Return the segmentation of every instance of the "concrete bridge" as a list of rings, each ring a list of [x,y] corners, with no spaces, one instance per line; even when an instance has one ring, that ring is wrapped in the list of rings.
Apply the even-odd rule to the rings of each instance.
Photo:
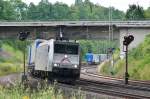
[[[105,21],[51,21],[47,22],[0,22],[0,38],[16,38],[18,33],[21,31],[30,31],[31,33],[31,38],[34,39],[37,37],[41,37],[46,39],[51,38],[53,38],[59,35],[60,32],[63,32],[63,34],[65,37],[69,37],[71,39],[109,39],[118,40],[120,43],[120,47],[122,50],[122,45],[123,37],[128,34],[131,34],[135,36],[135,40],[134,41],[131,45],[130,48],[136,47],[137,45],[143,41],[145,36],[148,34],[150,34],[150,21],[111,21],[113,22]],[[111,30],[111,32],[108,31]]]

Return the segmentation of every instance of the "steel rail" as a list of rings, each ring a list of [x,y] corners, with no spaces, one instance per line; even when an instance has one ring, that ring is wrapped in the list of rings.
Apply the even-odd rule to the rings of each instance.
[[[87,71],[87,70],[84,72],[81,71],[81,74],[88,76],[99,78],[104,79],[109,81],[107,82],[111,82],[109,83],[116,85],[120,85],[118,84],[120,83],[114,83],[113,81],[123,82],[125,80],[122,79],[113,77],[100,75],[94,73],[88,72]],[[150,91],[150,83],[142,81],[130,80],[129,81],[130,84],[126,85],[126,87],[135,88],[141,90],[145,90]],[[94,68],[93,67],[89,67],[87,68],[87,66],[86,69]],[[120,84],[121,86],[124,86],[124,84]],[[82,77],[81,75],[81,79],[84,79]],[[103,81],[98,81],[101,82],[105,82]],[[85,68],[81,68],[84,69],[85,69]]]
[[[116,89],[117,90],[109,89],[104,87],[102,88],[101,86],[94,83],[95,84],[90,83],[86,81],[84,81],[84,83],[79,82],[74,86],[70,85],[60,84],[60,86],[62,86],[75,89],[79,89],[83,91],[94,92],[100,94],[104,94],[112,96],[116,96],[125,98],[136,99],[149,99],[150,97],[150,96],[146,96],[142,95],[129,93],[125,91],[121,91]]]
[[[120,85],[117,86],[117,84],[115,85],[110,83],[106,83],[97,81],[93,81],[85,79],[80,79],[76,81],[75,85],[71,85],[59,83],[56,83],[56,85],[64,86],[64,85],[69,88],[77,89],[81,88],[82,91],[94,92],[95,93],[102,94],[106,94],[111,96],[115,96],[127,98],[131,99],[135,98],[133,99],[150,99],[150,98],[149,94],[148,96],[140,94],[135,94],[127,92],[129,91],[124,91],[118,90],[119,87],[119,89],[121,88],[122,90],[130,90],[132,93],[132,90],[137,91],[143,92],[141,90],[131,89],[132,88],[128,89],[128,85],[126,88],[126,86],[122,86],[120,87]],[[40,81],[43,79],[35,77],[33,78],[40,80]],[[145,90],[144,90],[145,92],[147,91]],[[148,92],[150,92],[149,90]]]
[[[88,74],[92,74],[98,76],[100,76],[112,79],[117,80],[123,80],[123,78],[116,77],[108,76],[104,75],[91,72],[90,72],[86,70],[86,71]],[[143,80],[139,80],[131,79],[129,81],[137,83],[139,82],[140,83],[146,84],[150,84],[150,81]],[[98,67],[96,66],[90,66],[90,68],[88,64],[87,66],[82,66],[81,70],[82,69],[90,69]],[[81,73],[82,73],[82,72],[81,71]]]

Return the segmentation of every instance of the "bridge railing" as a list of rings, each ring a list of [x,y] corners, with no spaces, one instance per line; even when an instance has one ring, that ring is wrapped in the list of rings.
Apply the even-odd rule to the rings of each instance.
[[[36,21],[32,22],[34,21],[30,22],[31,21],[27,22],[0,22],[0,26],[56,26],[60,25],[73,26],[106,26],[110,25],[123,26],[150,26],[150,20],[146,20],[148,21]]]

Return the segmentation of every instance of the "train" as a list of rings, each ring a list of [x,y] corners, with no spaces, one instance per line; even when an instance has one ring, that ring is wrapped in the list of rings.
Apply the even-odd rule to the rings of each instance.
[[[90,53],[86,53],[85,58],[87,64],[92,65],[97,65],[104,61],[108,59],[108,55],[106,54],[93,54],[91,51]]]
[[[31,76],[41,78],[48,78],[49,80],[53,80],[69,82],[75,81],[80,78],[81,62],[80,50],[80,46],[78,42],[74,41],[64,40],[59,40],[51,39],[49,40],[37,39],[29,46],[28,57],[28,72]]]

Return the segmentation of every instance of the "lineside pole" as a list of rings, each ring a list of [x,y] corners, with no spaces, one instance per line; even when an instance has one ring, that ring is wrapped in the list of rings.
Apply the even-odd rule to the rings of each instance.
[[[128,35],[130,36],[124,36],[123,46],[127,47],[126,48],[126,50],[125,51],[123,50],[125,52],[126,58],[126,62],[125,65],[126,63],[125,72],[125,84],[128,84],[128,80],[129,76],[128,71],[128,45],[134,40],[134,36],[132,35]]]
[[[126,45],[126,52],[125,50],[126,58],[126,64],[125,77],[125,84],[128,84],[129,75],[128,72],[128,45]]]
[[[22,41],[23,48],[22,46],[23,50],[23,67],[24,69],[22,77],[22,83],[25,83],[27,81],[26,68],[25,70],[26,66],[25,67],[26,63],[25,65],[26,60],[25,62],[26,55],[25,57],[26,52],[25,54],[26,50],[26,40],[30,33],[31,32],[27,32],[23,31],[24,32],[19,32],[18,37],[20,41]]]
[[[23,63],[24,67],[24,76],[25,74],[25,70],[26,72],[25,65],[25,61],[26,63],[25,58],[26,58],[25,54],[25,50],[26,42],[24,40],[24,50],[23,55],[24,53],[24,59],[23,57],[24,65]]]
[[[24,40],[23,43],[24,43],[23,46],[24,46],[23,53],[23,67],[24,71],[23,69],[22,82],[28,81],[27,80],[26,70],[26,66],[25,62],[26,64],[25,58],[26,60],[26,54],[25,56],[26,52],[26,40]]]

